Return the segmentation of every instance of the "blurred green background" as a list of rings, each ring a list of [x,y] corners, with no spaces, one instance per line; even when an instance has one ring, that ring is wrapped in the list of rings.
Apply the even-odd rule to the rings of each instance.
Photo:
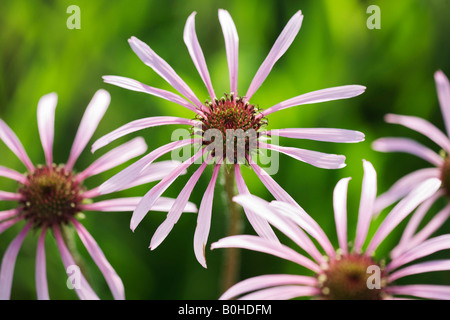
[[[429,166],[426,162],[411,155],[377,153],[371,149],[371,142],[382,136],[409,136],[439,151],[429,140],[405,128],[384,123],[383,117],[387,112],[423,117],[444,129],[437,98],[433,74],[439,68],[450,77],[450,44],[448,37],[450,26],[450,0],[367,1],[355,0],[264,1],[248,0],[209,1],[199,0],[177,1],[42,1],[15,0],[2,2],[0,16],[0,115],[18,135],[34,163],[44,163],[36,122],[36,104],[42,95],[52,92],[59,94],[56,115],[55,162],[66,162],[82,114],[96,90],[104,88],[111,92],[112,102],[88,147],[98,138],[132,120],[150,116],[194,116],[188,110],[161,99],[103,83],[101,75],[119,75],[136,79],[152,86],[173,91],[167,83],[141,62],[129,47],[127,39],[133,35],[147,43],[176,70],[202,101],[208,98],[206,90],[190,58],[182,38],[185,21],[193,11],[197,11],[196,26],[198,37],[205,55],[216,93],[228,92],[229,83],[224,43],[217,13],[219,8],[228,9],[239,33],[239,92],[244,95],[258,68],[286,23],[296,11],[302,10],[304,18],[299,34],[252,99],[252,103],[267,108],[279,102],[306,92],[339,85],[358,84],[368,86],[365,94],[352,99],[301,106],[278,112],[269,117],[269,128],[296,127],[324,127],[354,129],[365,133],[366,141],[358,144],[339,144],[283,139],[281,144],[347,155],[347,167],[339,170],[319,169],[280,154],[280,170],[274,177],[323,228],[337,247],[332,206],[332,191],[339,179],[351,176],[348,203],[349,240],[354,237],[363,174],[362,159],[370,160],[378,172],[378,193],[384,192],[399,178],[413,170]],[[224,250],[206,251],[208,269],[201,268],[193,253],[193,237],[197,214],[184,214],[165,241],[154,252],[147,249],[153,233],[165,217],[165,213],[150,212],[133,234],[129,228],[131,213],[104,213],[88,212],[83,223],[95,238],[124,283],[127,299],[216,299],[221,295],[220,280]],[[25,240],[17,260],[12,292],[12,299],[35,299],[34,268],[38,233],[32,232]],[[240,279],[267,273],[293,273],[304,272],[298,266],[265,254],[243,251]],[[77,299],[75,293],[67,288],[64,268],[53,237],[47,235],[46,246],[50,297],[54,299]],[[76,165],[81,171],[100,155],[134,136],[143,135],[150,150],[169,142],[173,125],[145,130],[128,136],[94,154],[85,149]],[[225,236],[227,219],[221,184],[216,186],[209,244]],[[100,298],[108,299],[112,297],[102,276],[80,242],[79,253],[85,257],[88,278]],[[442,272],[407,278],[403,283],[425,283],[450,284],[450,274]],[[268,200],[273,199],[253,172],[245,168],[243,173],[251,192]],[[77,4],[81,10],[81,30],[69,30],[66,26],[68,5]],[[381,8],[381,29],[368,30],[366,8],[373,3]],[[0,142],[0,165],[24,171],[24,167],[6,147]],[[190,200],[199,205],[213,170],[208,168],[195,188]],[[0,235],[0,257],[22,226],[17,225]],[[376,255],[383,257],[399,238],[404,222],[381,246]],[[187,175],[180,177],[163,195],[175,197],[194,170],[190,169]],[[86,181],[88,187],[95,187],[126,165]],[[121,192],[118,196],[144,195],[152,184]],[[14,191],[17,186],[9,180],[1,178],[0,190]],[[430,216],[446,203],[444,199],[431,209]],[[11,203],[1,203],[0,210],[10,209]],[[449,222],[438,233],[450,232]],[[246,233],[254,233],[245,221]],[[434,255],[448,257],[448,252]],[[294,245],[282,237],[284,244]]]

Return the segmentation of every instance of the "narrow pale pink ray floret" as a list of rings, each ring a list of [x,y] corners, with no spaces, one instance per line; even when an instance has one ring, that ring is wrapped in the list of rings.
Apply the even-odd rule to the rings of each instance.
[[[401,279],[405,282],[409,276],[425,273],[450,270],[450,259],[422,261],[435,252],[450,249],[450,234],[424,239],[414,247],[402,250],[392,259],[379,257],[375,252],[393,230],[397,228],[411,213],[418,206],[440,188],[441,182],[436,177],[421,183],[399,202],[381,222],[371,238],[368,231],[373,218],[373,211],[377,190],[376,172],[371,163],[363,160],[364,173],[355,238],[349,240],[347,228],[347,190],[350,178],[341,179],[334,188],[333,204],[339,250],[333,249],[328,238],[316,222],[305,212],[290,203],[279,201],[268,202],[253,195],[237,195],[234,200],[248,210],[252,210],[265,219],[295,244],[299,248],[296,250],[281,243],[251,235],[237,235],[224,238],[212,244],[211,249],[236,247],[266,253],[295,263],[309,270],[307,275],[281,274],[270,274],[253,277],[237,283],[222,294],[221,299],[290,299],[302,297],[331,300],[368,300],[420,298],[429,299],[450,299],[450,286],[429,284],[396,284],[396,280]]]
[[[0,234],[13,225],[25,223],[25,225],[3,255],[0,271],[0,300],[10,299],[15,264],[19,251],[26,236],[30,230],[40,232],[36,256],[36,290],[38,299],[50,299],[47,277],[45,247],[45,234],[52,233],[56,241],[65,269],[77,265],[66,245],[63,233],[65,228],[72,226],[105,278],[114,299],[125,299],[125,293],[122,281],[111,265],[94,239],[78,220],[82,211],[133,211],[141,199],[137,197],[121,198],[93,202],[92,199],[99,196],[98,188],[87,190],[83,183],[86,179],[120,165],[148,150],[144,138],[138,137],[106,153],[81,172],[77,173],[73,168],[75,163],[91,138],[110,103],[110,94],[104,90],[98,90],[87,107],[79,127],[67,162],[63,165],[56,165],[53,159],[54,119],[57,97],[55,93],[48,94],[39,99],[37,115],[39,133],[45,157],[45,165],[34,166],[18,138],[6,123],[0,118],[0,138],[25,166],[27,170],[25,174],[0,166],[0,176],[14,180],[19,184],[16,193],[0,191],[0,201],[17,201],[16,208],[0,212]],[[122,190],[141,184],[161,179],[180,164],[174,161],[163,161],[149,166],[138,182],[122,186]],[[80,299],[98,299],[97,295],[81,273],[80,286],[73,286]],[[152,206],[151,210],[169,211],[175,199],[161,198]],[[185,203],[184,210],[188,212],[197,212],[196,206],[191,203]]]
[[[146,44],[135,37],[129,39],[130,47],[142,61],[171,85],[180,95],[161,89],[151,87],[136,80],[119,76],[103,76],[105,82],[131,90],[156,96],[178,104],[194,112],[194,119],[174,117],[151,117],[130,122],[97,140],[92,147],[93,152],[115,140],[125,135],[145,128],[163,125],[186,125],[191,127],[191,138],[170,143],[152,152],[107,181],[100,188],[101,193],[115,191],[139,176],[148,165],[161,156],[174,150],[191,145],[199,146],[200,150],[191,158],[187,160],[147,193],[134,211],[130,226],[133,231],[146,215],[149,209],[178,176],[181,169],[187,169],[202,156],[204,163],[194,174],[180,194],[172,209],[168,213],[167,218],[152,238],[150,246],[153,250],[163,241],[180,217],[180,203],[187,201],[196,183],[208,163],[214,163],[215,167],[211,182],[204,196],[202,209],[198,216],[197,235],[194,240],[194,250],[200,263],[206,268],[206,262],[203,252],[208,237],[211,214],[211,204],[217,172],[223,166],[227,166],[226,170],[234,166],[236,182],[240,193],[249,193],[240,173],[240,165],[250,165],[277,200],[285,200],[291,197],[259,166],[253,157],[264,149],[285,154],[301,161],[320,168],[337,169],[345,166],[345,156],[271,144],[267,142],[270,137],[278,136],[291,138],[344,143],[356,143],[364,140],[364,133],[344,129],[302,128],[292,128],[265,131],[269,115],[284,109],[300,105],[351,98],[362,94],[365,90],[365,86],[349,85],[324,89],[300,95],[262,110],[252,102],[253,95],[261,86],[275,64],[291,45],[300,29],[303,19],[301,11],[296,12],[282,31],[256,73],[245,95],[238,95],[238,61],[239,39],[235,25],[230,15],[226,10],[220,9],[218,15],[224,37],[226,54],[229,69],[230,91],[222,97],[216,96],[206,62],[195,29],[195,12],[188,17],[185,27],[183,37],[189,53],[209,95],[209,99],[204,104],[166,61],[159,56]],[[250,210],[246,210],[246,216],[257,233],[265,238],[276,239],[275,235],[269,224]],[[254,139],[243,134],[243,154],[239,154],[238,146],[228,147],[228,132],[237,133],[254,133]],[[206,137],[214,131],[224,144],[217,147],[217,140]]]
[[[434,75],[439,103],[447,134],[426,120],[418,117],[392,114],[387,114],[384,119],[390,123],[399,124],[422,134],[437,144],[442,151],[437,153],[418,142],[408,138],[385,137],[374,141],[372,147],[376,150],[382,152],[402,152],[411,154],[421,158],[430,163],[432,167],[420,169],[412,172],[399,179],[389,190],[378,197],[375,203],[375,212],[379,213],[385,208],[393,204],[406,195],[418,184],[428,180],[438,178],[442,183],[441,187],[417,210],[410,221],[404,234],[397,248],[392,251],[392,255],[396,256],[401,249],[413,247],[440,228],[450,216],[450,202],[435,215],[427,227],[417,231],[424,217],[435,202],[442,197],[450,197],[450,124],[450,82],[443,72],[439,70]]]

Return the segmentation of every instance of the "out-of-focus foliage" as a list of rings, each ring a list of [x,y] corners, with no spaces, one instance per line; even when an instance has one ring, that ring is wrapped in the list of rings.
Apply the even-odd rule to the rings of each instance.
[[[450,2],[445,0],[369,1],[346,0],[265,1],[247,0],[210,1],[200,0],[176,1],[97,1],[16,0],[2,2],[0,13],[0,115],[17,134],[35,163],[44,163],[36,122],[36,107],[40,96],[57,91],[59,99],[56,114],[55,161],[65,162],[83,112],[95,91],[103,87],[112,94],[112,102],[91,142],[121,125],[139,118],[164,115],[192,117],[192,113],[177,105],[142,93],[133,92],[103,83],[101,75],[119,75],[133,78],[155,87],[173,90],[154,72],[140,61],[130,48],[126,39],[135,36],[147,43],[176,70],[202,101],[208,99],[207,93],[183,43],[183,30],[186,18],[196,10],[196,30],[208,64],[216,94],[229,91],[227,64],[223,38],[217,14],[219,8],[228,9],[235,22],[239,35],[239,92],[244,95],[256,71],[289,18],[298,10],[302,10],[305,19],[298,35],[251,101],[264,108],[297,95],[318,89],[349,84],[367,85],[366,93],[353,99],[301,106],[281,111],[269,117],[269,128],[294,127],[325,127],[354,129],[365,133],[367,141],[357,144],[337,144],[283,139],[282,144],[347,155],[347,167],[339,170],[322,170],[280,154],[280,170],[274,177],[321,225],[337,246],[332,207],[332,190],[340,178],[351,176],[348,204],[349,240],[354,237],[363,170],[362,159],[370,160],[378,172],[378,193],[384,192],[399,178],[411,171],[429,165],[422,160],[406,154],[380,154],[371,149],[372,140],[385,136],[409,136],[435,148],[431,142],[407,129],[384,123],[383,116],[388,112],[422,117],[444,128],[436,94],[433,73],[440,68],[450,77],[450,43],[448,37],[450,26]],[[166,240],[154,252],[148,249],[151,237],[166,213],[150,212],[133,234],[129,228],[131,213],[104,213],[88,212],[83,222],[95,238],[122,279],[129,299],[217,299],[221,293],[219,283],[224,250],[206,251],[208,269],[203,269],[196,260],[193,251],[193,237],[197,214],[184,214]],[[34,265],[38,232],[32,232],[25,240],[16,264],[12,295],[16,299],[35,299]],[[267,255],[242,251],[241,279],[266,273],[293,273],[301,271],[297,266]],[[64,268],[53,237],[46,238],[48,277],[51,299],[76,299],[75,293],[67,289]],[[129,136],[93,154],[85,150],[75,167],[81,170],[111,147],[141,134],[151,150],[170,141],[173,125],[145,130]],[[216,188],[209,244],[225,236],[227,219],[221,184]],[[88,279],[101,298],[111,299],[111,295],[101,274],[80,243],[80,254],[84,256]],[[243,170],[251,192],[268,200],[273,199],[252,171]],[[81,30],[69,30],[66,26],[67,6],[77,4],[81,10]],[[374,4],[381,8],[381,29],[370,30],[366,27],[367,7]],[[0,164],[23,172],[23,166],[4,145],[0,142]],[[190,200],[199,205],[212,171],[209,167],[195,188]],[[417,282],[449,284],[449,273],[434,273],[418,277]],[[0,257],[19,230],[20,224],[0,235]],[[193,170],[173,184],[164,195],[175,197]],[[376,255],[381,256],[399,239],[397,230],[383,243]],[[121,197],[143,195],[151,185],[120,192]],[[87,181],[89,186],[96,186],[113,174],[118,168]],[[12,191],[17,187],[7,179],[0,179],[1,189]],[[439,232],[450,232],[449,222]],[[245,233],[253,233],[245,220]],[[8,208],[8,204],[0,204],[0,209]]]

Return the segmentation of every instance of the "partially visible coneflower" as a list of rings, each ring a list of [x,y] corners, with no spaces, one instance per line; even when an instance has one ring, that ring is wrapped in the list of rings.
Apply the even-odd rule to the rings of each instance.
[[[263,275],[241,281],[225,292],[220,299],[290,299],[300,297],[310,297],[320,299],[347,300],[372,300],[406,298],[404,296],[434,299],[450,299],[450,286],[422,284],[402,285],[395,284],[396,280],[412,275],[435,271],[450,270],[450,259],[414,262],[442,250],[450,249],[450,233],[423,240],[413,248],[402,250],[393,260],[378,258],[375,251],[391,232],[422,202],[435,192],[442,185],[438,179],[431,179],[419,185],[397,204],[381,223],[370,240],[366,238],[373,215],[374,202],[376,195],[376,172],[370,162],[364,161],[364,173],[355,240],[351,241],[354,245],[350,248],[347,227],[347,189],[350,178],[340,179],[334,190],[333,204],[339,249],[335,250],[322,229],[306,212],[288,203],[277,201],[268,202],[253,195],[239,195],[234,198],[236,202],[262,216],[303,250],[306,255],[280,243],[250,235],[240,235],[224,238],[213,244],[211,249],[237,247],[267,253],[291,261],[311,270],[313,275],[299,275],[279,274]],[[316,241],[322,248],[318,248],[312,240]]]
[[[106,90],[98,90],[85,111],[66,164],[56,165],[53,161],[54,117],[57,100],[57,96],[54,92],[44,96],[39,100],[37,114],[39,133],[45,156],[46,164],[34,166],[19,139],[5,122],[0,118],[0,138],[6,145],[21,161],[28,171],[24,174],[11,169],[0,166],[0,176],[15,180],[19,185],[16,192],[0,191],[0,200],[17,202],[16,208],[0,212],[0,234],[13,225],[25,222],[24,226],[18,235],[10,244],[3,256],[0,272],[0,300],[10,299],[14,269],[18,252],[29,230],[40,232],[37,248],[36,263],[36,287],[38,299],[49,299],[44,243],[46,234],[50,232],[54,235],[66,270],[76,263],[65,241],[64,231],[68,224],[74,227],[82,242],[102,273],[115,299],[125,299],[123,283],[106,258],[95,240],[77,219],[82,211],[132,211],[141,199],[139,197],[121,198],[92,202],[92,199],[100,195],[98,188],[87,190],[83,184],[84,180],[113,168],[145,152],[147,148],[143,138],[138,137],[108,152],[95,161],[86,169],[78,173],[74,169],[74,164],[92,136],[109,105],[110,95]],[[134,181],[127,186],[123,186],[122,190],[148,182],[159,180],[179,164],[174,161],[165,161],[149,166],[139,180]],[[74,287],[80,299],[99,299],[82,274],[80,274],[80,286]],[[161,198],[150,210],[168,211],[173,203],[173,199]],[[196,212],[196,206],[190,203],[184,208],[191,212]]]
[[[149,209],[167,188],[171,185],[181,172],[203,157],[203,164],[193,175],[179,195],[176,202],[151,240],[150,248],[154,249],[164,240],[180,217],[180,209],[188,199],[200,176],[209,162],[215,163],[211,181],[208,186],[201,202],[194,239],[194,251],[197,259],[202,266],[207,267],[204,252],[209,232],[214,188],[219,170],[224,162],[236,165],[234,169],[224,170],[227,198],[232,200],[236,184],[240,193],[249,193],[240,171],[240,165],[249,164],[276,199],[286,200],[285,191],[251,158],[261,150],[269,150],[284,154],[317,167],[329,169],[337,169],[345,166],[345,159],[343,155],[327,154],[319,152],[267,143],[267,137],[275,136],[333,142],[352,143],[363,141],[365,137],[361,132],[341,129],[313,128],[294,128],[265,131],[269,114],[295,106],[355,97],[365,92],[365,86],[353,85],[330,88],[307,93],[279,103],[264,110],[257,107],[251,98],[265,80],[274,65],[290,46],[300,29],[303,18],[301,11],[295,13],[283,30],[254,77],[245,95],[240,95],[237,88],[238,70],[238,53],[239,39],[235,25],[229,13],[221,9],[218,14],[224,36],[226,53],[229,69],[230,91],[221,98],[217,96],[213,88],[204,56],[195,31],[195,12],[188,17],[184,31],[184,41],[191,57],[206,87],[210,99],[203,103],[171,67],[146,44],[135,37],[129,39],[130,47],[146,65],[150,67],[184,97],[165,90],[154,88],[132,79],[116,76],[103,76],[104,81],[130,90],[147,93],[178,104],[194,112],[195,119],[162,116],[146,118],[131,122],[106,135],[95,142],[92,149],[94,151],[127,134],[146,128],[163,125],[187,125],[193,127],[193,138],[172,142],[152,152],[107,181],[99,188],[103,192],[110,192],[116,190],[136,177],[155,159],[173,150],[193,144],[198,144],[202,147],[194,156],[187,160],[147,193],[134,211],[131,221],[131,229],[134,230],[146,215]],[[246,209],[247,218],[257,233],[263,237],[274,240],[276,237],[267,222],[251,211]],[[229,200],[230,220],[230,228],[240,224],[235,222],[238,210],[233,202]],[[215,132],[215,144],[220,137],[224,147],[210,150],[212,139],[205,137],[211,132]],[[241,136],[243,146],[229,144],[228,132],[236,133],[238,141]],[[252,137],[238,135],[248,132],[254,133]],[[229,233],[236,233],[236,229],[230,229]],[[239,149],[243,151],[240,158]]]
[[[418,184],[430,179],[439,178],[442,183],[441,187],[417,210],[410,222],[397,248],[411,248],[437,230],[450,217],[450,203],[434,216],[427,227],[415,233],[424,217],[436,200],[443,196],[450,197],[450,125],[450,84],[448,79],[442,71],[437,71],[434,75],[441,110],[447,134],[444,133],[434,125],[424,119],[413,116],[387,114],[384,119],[390,123],[400,124],[424,135],[438,145],[441,149],[439,154],[416,141],[406,138],[397,138],[391,137],[381,138],[373,142],[373,149],[382,152],[403,152],[412,154],[421,158],[435,167],[420,169],[406,175],[397,181],[389,190],[378,197],[375,203],[375,212],[378,213],[406,195]],[[398,250],[396,249],[391,253],[395,256]]]

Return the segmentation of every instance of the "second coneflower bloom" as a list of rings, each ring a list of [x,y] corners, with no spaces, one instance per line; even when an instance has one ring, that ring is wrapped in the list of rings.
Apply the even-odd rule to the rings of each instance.
[[[418,243],[429,236],[441,227],[450,216],[450,203],[435,215],[427,227],[417,231],[425,215],[436,201],[443,196],[450,197],[450,101],[450,84],[448,79],[442,71],[437,71],[434,75],[440,107],[447,133],[446,134],[425,119],[413,116],[388,114],[384,117],[387,122],[402,125],[424,135],[438,145],[442,150],[438,153],[414,140],[407,138],[387,137],[379,139],[373,142],[373,149],[382,152],[403,152],[415,155],[430,163],[433,167],[425,168],[414,171],[399,179],[389,190],[378,197],[375,204],[375,212],[377,213],[394,203],[406,195],[418,184],[430,179],[441,179],[441,187],[418,209],[409,223],[397,248],[391,253],[394,257],[401,249],[414,247]]]
[[[147,146],[143,138],[138,137],[106,153],[81,172],[75,172],[74,165],[92,136],[109,105],[110,95],[106,90],[98,90],[94,96],[85,112],[73,143],[69,158],[65,164],[55,165],[53,157],[54,123],[57,95],[53,93],[44,96],[39,100],[37,114],[39,133],[45,156],[45,164],[36,166],[32,163],[19,139],[5,122],[0,118],[0,138],[6,145],[21,161],[28,171],[24,174],[11,169],[0,166],[0,176],[14,180],[19,184],[16,192],[0,191],[0,200],[16,204],[12,210],[0,211],[0,234],[14,225],[24,224],[20,232],[4,252],[0,269],[0,300],[10,299],[15,264],[19,251],[26,236],[31,230],[40,233],[37,246],[36,263],[36,290],[38,299],[50,299],[47,278],[45,247],[45,238],[48,233],[53,234],[66,270],[78,266],[67,245],[66,230],[73,227],[90,255],[101,271],[115,299],[124,299],[125,295],[123,283],[94,239],[79,220],[82,212],[89,211],[100,211],[111,212],[132,211],[140,201],[140,197],[117,198],[93,202],[94,198],[100,196],[98,187],[88,190],[84,184],[84,180],[118,166],[146,151]],[[149,166],[139,179],[121,188],[121,190],[160,179],[177,167],[178,163],[171,161],[164,161]],[[81,271],[73,288],[81,299],[98,299],[97,295],[91,287]],[[151,209],[166,211],[172,206],[174,199],[160,198]],[[196,212],[196,206],[189,202],[184,209],[191,212]]]
[[[450,234],[425,239],[412,248],[404,249],[398,252],[398,256],[392,259],[380,257],[375,251],[396,227],[411,214],[414,209],[440,187],[440,181],[435,178],[421,183],[407,196],[398,203],[383,220],[372,237],[367,236],[372,219],[377,187],[375,168],[368,162],[364,160],[364,173],[355,238],[350,247],[347,229],[347,189],[350,178],[341,179],[334,189],[333,204],[339,250],[335,250],[325,233],[315,220],[304,211],[288,203],[277,201],[268,202],[253,195],[239,195],[234,199],[245,208],[255,211],[267,220],[300,248],[300,252],[282,244],[251,235],[240,235],[224,238],[212,244],[211,248],[242,248],[262,252],[291,261],[308,269],[309,274],[271,274],[258,276],[241,281],[230,288],[222,295],[220,299],[250,299],[254,300],[269,299],[281,300],[302,297],[331,300],[367,300],[400,299],[411,297],[430,299],[450,299],[450,285],[416,284],[396,284],[397,280],[424,273],[450,270],[450,260],[423,260],[436,252],[450,249]]]
[[[267,143],[268,138],[275,136],[333,142],[352,143],[363,141],[365,136],[360,132],[341,129],[307,128],[290,128],[265,131],[270,114],[294,106],[355,97],[366,91],[364,86],[352,85],[330,88],[307,93],[279,103],[264,110],[258,108],[252,97],[265,80],[274,65],[290,46],[300,29],[304,15],[299,11],[290,19],[257,72],[245,94],[239,94],[237,86],[238,72],[238,52],[239,40],[235,25],[229,13],[225,10],[219,10],[219,19],[224,35],[230,82],[230,91],[221,98],[217,96],[213,88],[204,56],[195,32],[195,12],[188,17],[184,31],[184,41],[191,57],[208,91],[209,99],[204,104],[171,67],[146,44],[134,37],[128,40],[132,49],[145,64],[150,67],[184,97],[168,91],[149,86],[132,79],[116,76],[104,76],[104,81],[130,90],[142,92],[162,98],[178,104],[194,112],[193,119],[174,117],[151,117],[130,122],[96,141],[91,149],[94,151],[125,135],[145,128],[172,124],[192,126],[192,138],[172,142],[152,152],[121,172],[101,186],[101,192],[111,192],[130,182],[136,177],[154,160],[167,153],[177,149],[195,144],[201,147],[198,151],[147,193],[134,211],[131,223],[132,231],[136,228],[150,208],[179,175],[184,170],[200,159],[202,164],[192,176],[177,198],[166,219],[157,230],[151,241],[150,247],[154,249],[163,241],[180,217],[181,209],[189,198],[197,181],[209,163],[215,163],[211,180],[201,201],[194,240],[194,250],[198,261],[206,268],[204,250],[209,232],[214,189],[220,169],[225,162],[229,164],[227,170],[235,180],[239,193],[249,193],[248,189],[242,177],[240,166],[248,163],[264,184],[276,199],[288,201],[293,199],[256,163],[254,157],[260,150],[269,150],[284,154],[317,167],[329,169],[335,169],[345,167],[345,159],[343,155],[327,154],[319,152]],[[277,239],[268,223],[250,210],[245,210],[248,220],[259,235],[266,238]],[[228,144],[236,138],[238,143]],[[230,138],[229,133],[236,135]]]

